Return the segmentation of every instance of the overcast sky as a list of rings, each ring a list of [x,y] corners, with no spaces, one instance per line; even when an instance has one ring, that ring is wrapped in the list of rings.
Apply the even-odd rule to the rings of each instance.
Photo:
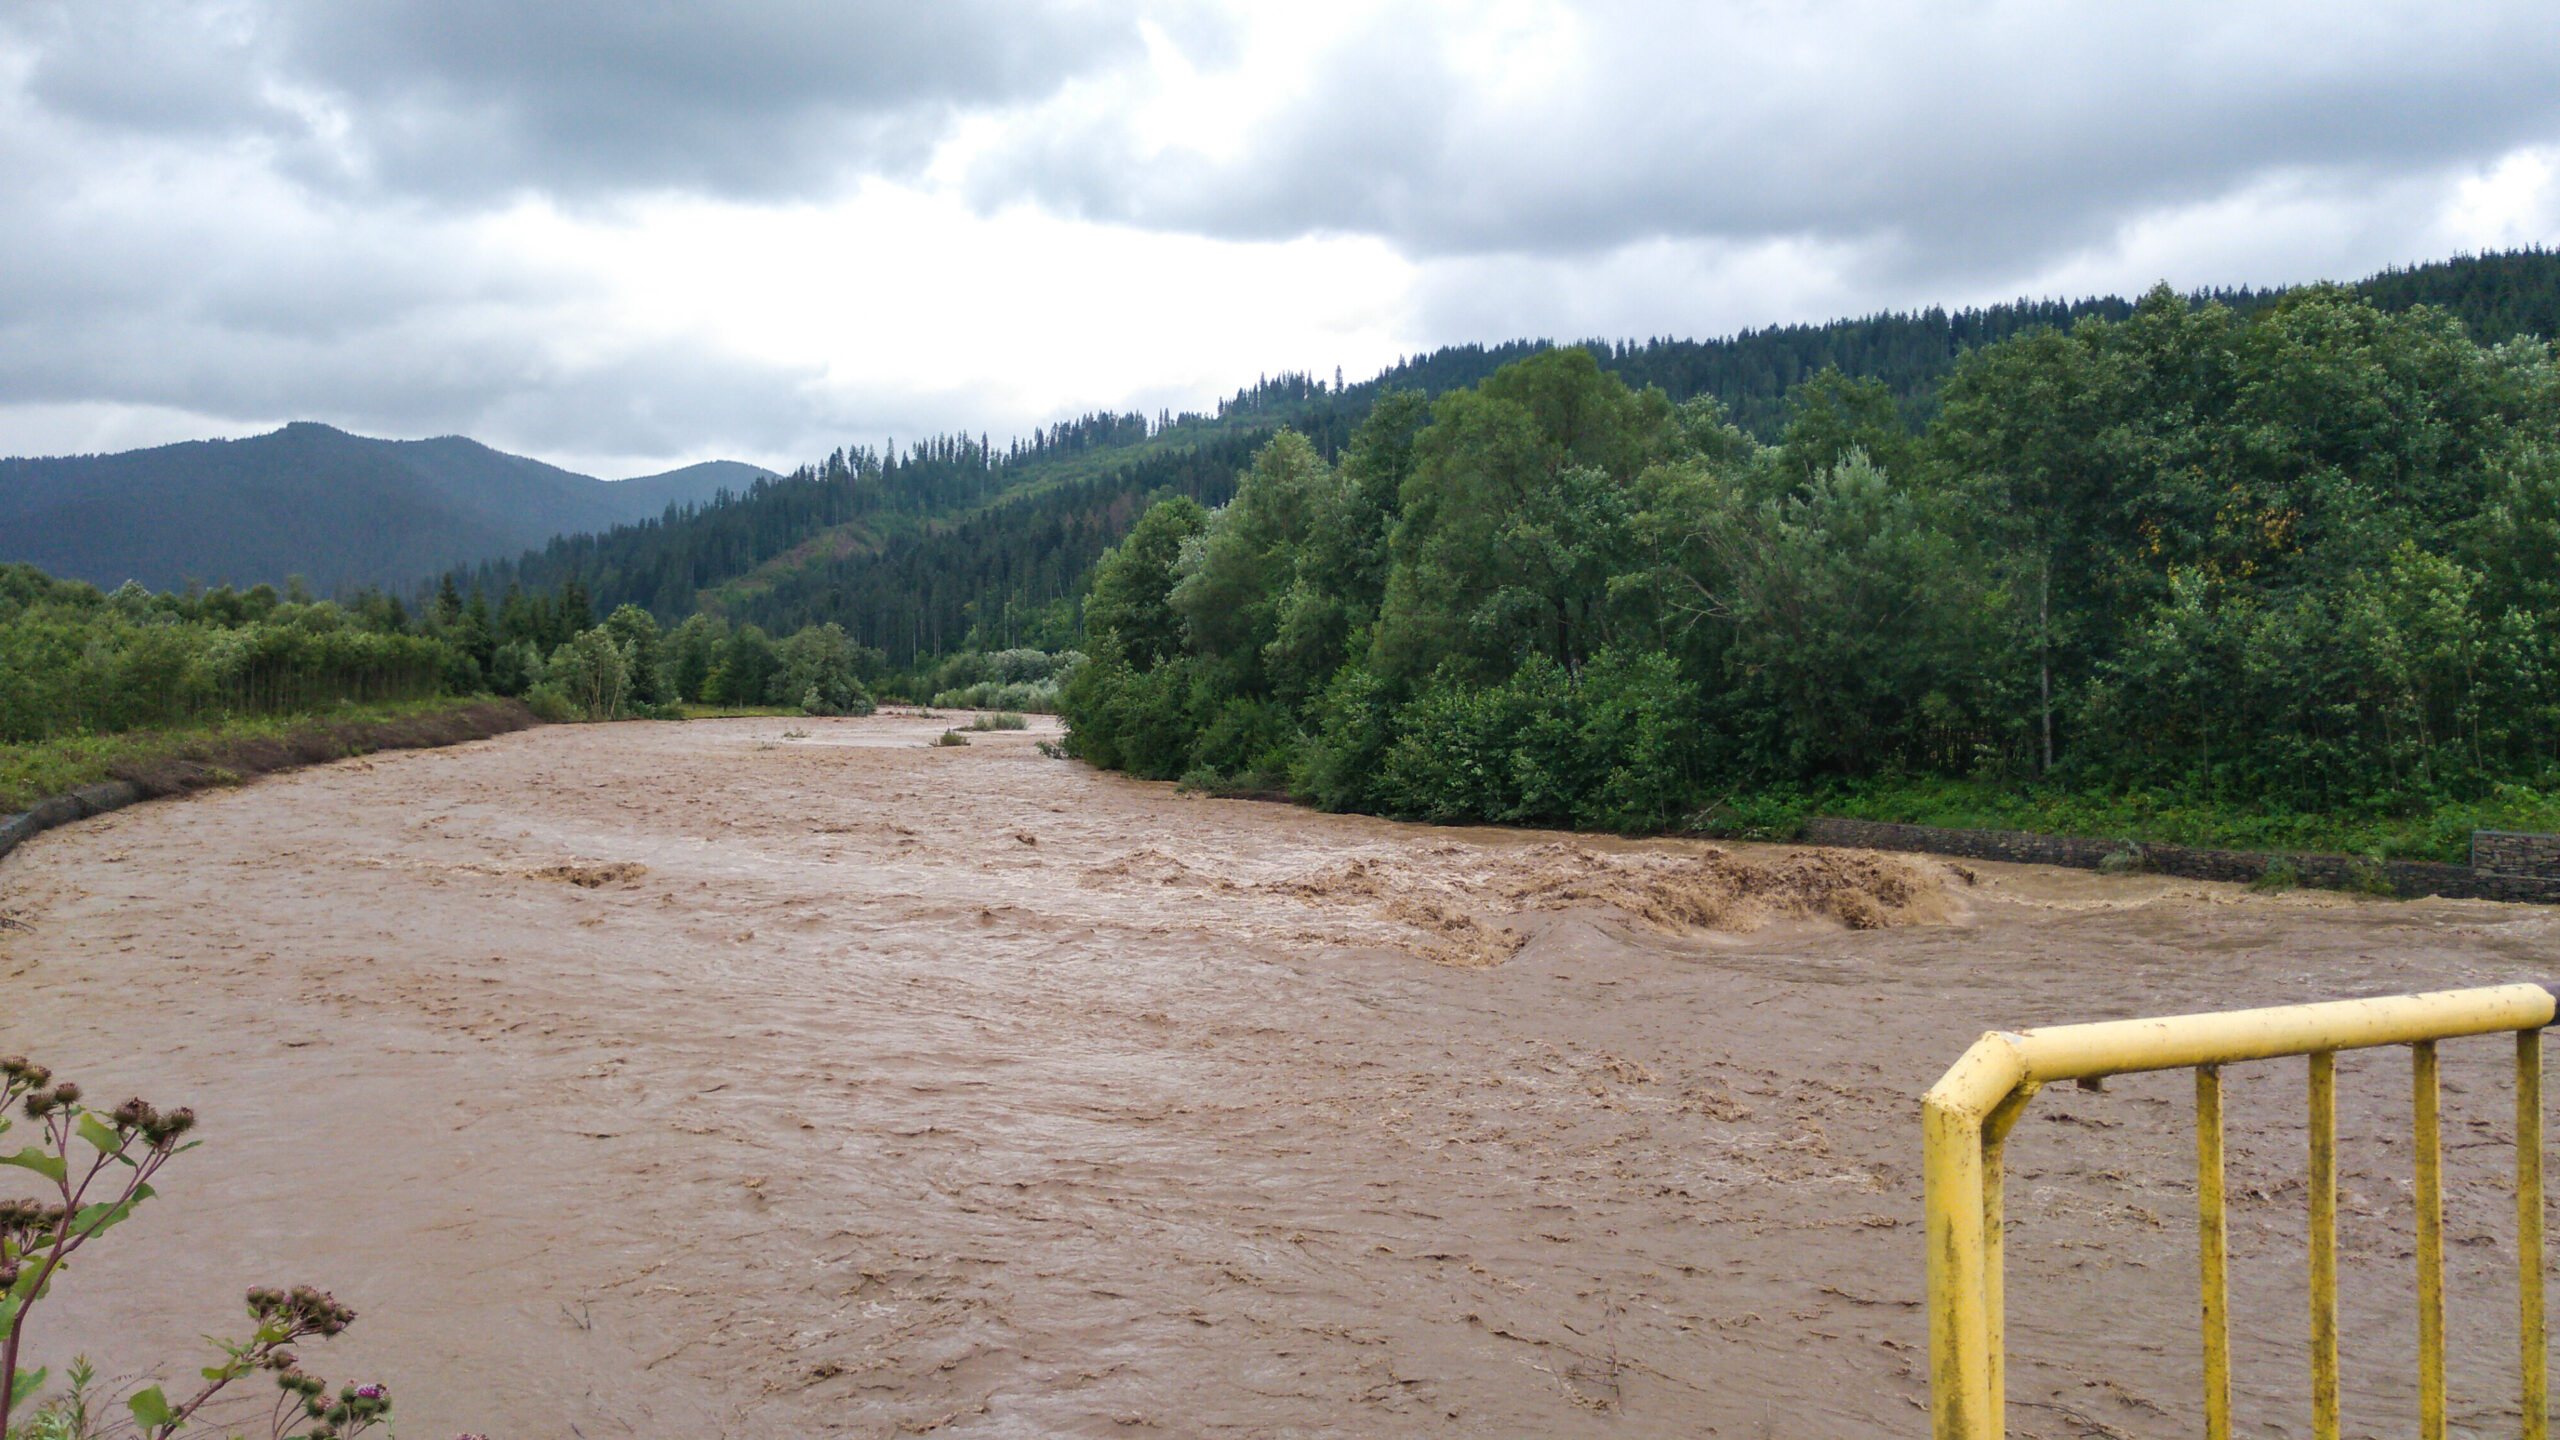
[[[1199,408],[1267,370],[1370,373],[1408,351],[1516,337],[1695,335],[1926,304],[2358,276],[2389,264],[2560,239],[2560,26],[2549,0],[2520,4],[1972,3],[1031,3],[1027,0],[0,0],[0,455],[117,449],[311,419],[403,438],[457,432],[607,476],[725,455],[784,468],[842,443],[960,428],[1003,436],[1085,409]]]

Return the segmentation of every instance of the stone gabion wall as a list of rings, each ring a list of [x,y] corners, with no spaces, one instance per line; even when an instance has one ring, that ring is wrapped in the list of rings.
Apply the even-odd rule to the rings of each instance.
[[[2502,875],[2560,879],[2560,834],[2486,831],[2474,831],[2472,840],[2470,865],[2473,870]]]
[[[2477,867],[2413,861],[2376,861],[2336,855],[2282,855],[2063,837],[2024,832],[1960,829],[1819,817],[1807,822],[1803,838],[1810,844],[1937,854],[1961,858],[2099,869],[2115,857],[2122,868],[2196,879],[2249,883],[2262,879],[2277,861],[2291,863],[2302,885],[2412,897],[2427,896],[2560,904],[2560,869],[2541,875],[2500,873]]]
[[[141,789],[127,781],[108,781],[45,800],[26,813],[0,816],[0,857],[5,855],[24,841],[49,829],[125,807],[145,797]]]

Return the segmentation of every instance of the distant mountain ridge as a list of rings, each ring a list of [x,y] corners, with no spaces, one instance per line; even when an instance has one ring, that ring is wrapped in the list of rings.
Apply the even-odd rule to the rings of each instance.
[[[111,587],[131,578],[152,589],[179,589],[190,583],[250,585],[301,575],[321,594],[366,586],[407,586],[420,575],[538,547],[556,535],[600,531],[743,489],[772,472],[737,461],[714,461],[622,481],[603,481],[455,436],[405,442],[362,437],[312,422],[296,422],[272,433],[238,440],[194,441],[110,455],[0,459],[0,560],[31,562],[51,573]]]

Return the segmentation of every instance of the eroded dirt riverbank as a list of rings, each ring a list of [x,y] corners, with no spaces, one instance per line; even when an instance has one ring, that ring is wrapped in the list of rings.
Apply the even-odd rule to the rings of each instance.
[[[0,869],[0,1038],[93,1088],[197,1106],[207,1144],[170,1168],[157,1201],[64,1285],[38,1349],[59,1359],[74,1332],[111,1372],[195,1352],[249,1284],[312,1280],[361,1310],[355,1330],[309,1356],[329,1376],[391,1380],[410,1436],[933,1434],[1870,1436],[1925,1431],[1916,1096],[1982,1028],[2552,976],[2552,912],[2491,904],[2378,902],[1996,866],[1420,827],[1185,796],[1040,757],[1026,734],[925,749],[940,723],[890,717],[551,728],[444,751],[376,757],[128,811],[39,838]],[[2178,1074],[2045,1098],[2012,1145],[2012,1425],[2030,1435],[2195,1431],[2190,1087]],[[2301,1074],[2264,1065],[2228,1077],[2242,1419],[2301,1434]],[[2384,1428],[2410,1407],[2406,1063],[2395,1052],[2341,1063],[2351,1430]],[[2446,1046],[2458,1412],[2486,1426],[2513,1409],[2503,1043]]]

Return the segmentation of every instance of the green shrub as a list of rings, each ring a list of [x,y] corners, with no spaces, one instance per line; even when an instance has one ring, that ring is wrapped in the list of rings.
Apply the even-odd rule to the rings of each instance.
[[[1148,779],[1171,779],[1189,766],[1191,721],[1187,711],[1189,668],[1180,661],[1161,663],[1140,672],[1116,655],[1100,655],[1078,669],[1061,696],[1061,711],[1073,723],[1076,754],[1104,768],[1123,769]]]
[[[557,687],[539,685],[522,697],[527,706],[540,718],[549,723],[576,723],[590,718]]]
[[[1691,833],[1725,839],[1786,844],[1802,839],[1805,823],[1820,807],[1792,784],[1740,791],[1711,801],[1688,814],[1682,826]]]
[[[1290,772],[1292,793],[1328,812],[1362,811],[1381,808],[1379,778],[1383,757],[1395,738],[1394,688],[1363,666],[1347,666],[1335,674],[1311,706],[1314,732],[1301,743]]]
[[[1517,824],[1568,824],[1584,828],[1634,832],[1664,829],[1689,809],[1694,786],[1687,773],[1692,704],[1667,656],[1604,652],[1576,675],[1542,656],[1531,655],[1508,680],[1496,686],[1467,685],[1448,668],[1393,720],[1394,738],[1378,761],[1377,800],[1390,812],[1439,822],[1475,820]]]
[[[2299,867],[2291,857],[2276,856],[2271,858],[2258,878],[2250,884],[2250,888],[2261,893],[2278,893],[2298,888],[2301,883]]]
[[[989,680],[959,688],[939,690],[932,694],[931,703],[936,706],[958,709],[989,709],[1036,713],[1056,713],[1059,708],[1060,687],[1056,681],[1046,678],[1034,681],[1008,682]]]

